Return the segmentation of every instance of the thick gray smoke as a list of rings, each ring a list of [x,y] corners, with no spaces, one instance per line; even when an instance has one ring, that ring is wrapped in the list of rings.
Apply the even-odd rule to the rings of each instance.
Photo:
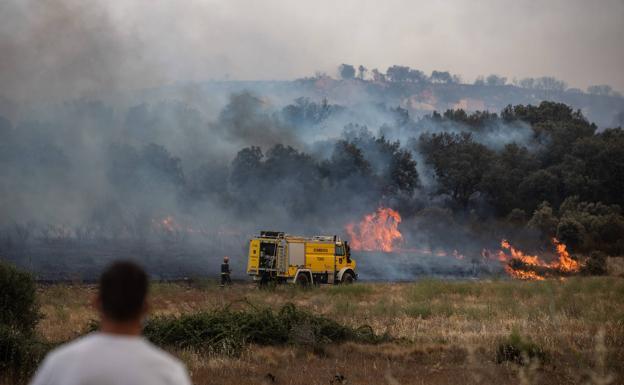
[[[572,81],[574,87],[584,88],[593,84],[611,84],[621,90],[624,84],[621,74],[624,54],[620,40],[624,7],[620,0],[604,0],[599,7],[581,0],[553,1],[536,7],[531,0],[516,1],[512,7],[494,0],[479,2],[460,0],[442,4],[395,0],[381,6],[377,1],[347,0],[338,6],[329,0],[291,3],[272,0],[256,4],[241,0],[221,1],[183,1],[115,0],[101,2],[90,0],[5,0],[0,3],[0,90],[8,100],[71,98],[102,93],[107,90],[142,88],[207,79],[292,79],[319,70],[334,74],[337,63],[350,62],[384,70],[394,64],[410,65],[429,72],[441,69],[463,74],[467,80],[492,72],[520,78],[547,74]]]
[[[381,205],[400,207],[408,214],[429,204],[426,191],[434,188],[414,142],[423,133],[452,132],[471,132],[470,126],[427,118],[411,119],[405,110],[364,103],[348,108],[322,100],[298,99],[285,106],[276,105],[269,97],[247,92],[214,97],[226,101],[218,114],[174,100],[114,107],[99,101],[79,100],[32,112],[31,118],[13,122],[1,119],[2,154],[0,174],[4,189],[0,203],[3,253],[19,263],[26,264],[45,278],[62,278],[75,273],[87,276],[114,257],[135,257],[144,260],[157,276],[174,277],[213,272],[221,255],[229,255],[243,270],[246,239],[264,228],[304,234],[345,234],[345,224],[358,221]],[[444,230],[429,227],[427,218],[403,225],[407,246],[464,248],[473,243],[472,254],[480,252],[470,236],[434,239]],[[499,122],[474,136],[495,150],[510,142],[525,143],[525,125],[508,126]],[[431,266],[432,259],[421,259],[421,267],[406,274],[450,273],[460,264],[465,274],[476,272],[472,261],[439,260],[447,269]],[[385,269],[369,279],[404,279],[405,269]]]
[[[0,251],[0,256],[31,268],[43,277],[66,278],[73,273],[88,276],[113,257],[135,257],[145,260],[154,274],[165,277],[211,273],[222,256],[229,254],[242,272],[247,238],[262,229],[281,230],[296,234],[344,234],[344,226],[383,206],[396,207],[404,216],[404,247],[460,249],[477,256],[486,242],[460,230],[447,237],[449,226],[457,225],[438,197],[431,163],[418,142],[426,134],[453,133],[457,139],[464,134],[494,153],[511,143],[540,150],[529,125],[486,118],[476,126],[462,119],[431,116],[433,112],[474,105],[474,109],[500,111],[508,102],[528,104],[551,98],[580,108],[602,126],[617,122],[624,108],[621,97],[498,85],[490,87],[453,83],[385,82],[369,78],[338,81],[323,75],[291,81],[215,81],[210,79],[247,78],[256,79],[295,78],[340,62],[346,46],[343,27],[319,28],[306,24],[307,37],[323,32],[316,49],[305,49],[303,35],[292,39],[279,24],[288,19],[275,12],[255,25],[257,6],[242,4],[123,2],[6,0],[0,3]],[[378,272],[378,277],[394,279],[406,269],[392,268]],[[474,216],[474,224],[492,208],[482,205]],[[474,273],[473,262],[451,261],[449,271],[458,263]],[[427,261],[419,271],[441,272]],[[327,47],[334,37],[344,50]],[[279,6],[272,3],[266,6],[275,11]],[[423,66],[442,65],[434,61]]]

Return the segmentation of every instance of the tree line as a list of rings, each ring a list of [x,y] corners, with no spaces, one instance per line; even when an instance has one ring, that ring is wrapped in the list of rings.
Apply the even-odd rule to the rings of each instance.
[[[424,71],[401,65],[392,65],[383,72],[376,68],[370,70],[363,65],[356,66],[342,63],[338,68],[338,75],[340,79],[346,80],[357,79],[377,82],[435,84],[465,84],[460,75],[452,74],[448,71],[433,70],[428,76]],[[592,85],[588,86],[585,91],[577,88],[568,88],[568,84],[564,81],[551,76],[529,77],[518,79],[512,79],[496,74],[491,74],[486,76],[481,75],[476,78],[472,84],[476,86],[487,86],[492,87],[510,85],[532,90],[561,92],[568,91],[574,93],[586,93],[592,95],[622,97],[622,94],[606,84]]]

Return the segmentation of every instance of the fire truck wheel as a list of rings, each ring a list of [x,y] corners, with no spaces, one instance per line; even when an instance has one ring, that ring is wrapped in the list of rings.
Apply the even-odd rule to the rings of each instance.
[[[354,278],[351,272],[345,272],[342,277],[341,283],[347,285],[351,284],[354,282]]]
[[[297,276],[296,283],[299,287],[303,287],[305,288],[309,286],[309,279],[308,275],[304,273],[301,273]]]

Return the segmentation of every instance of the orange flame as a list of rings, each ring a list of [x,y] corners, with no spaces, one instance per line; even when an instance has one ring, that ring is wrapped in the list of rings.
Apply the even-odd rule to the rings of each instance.
[[[580,263],[572,259],[568,253],[566,245],[560,242],[556,238],[552,238],[552,242],[555,247],[557,258],[551,262],[547,262],[536,255],[527,255],[515,248],[506,240],[501,240],[501,249],[498,254],[498,260],[505,264],[505,271],[512,277],[524,280],[545,280],[545,273],[561,273],[566,274],[578,272],[582,266]],[[515,267],[513,262],[520,262],[521,266]],[[541,270],[541,273],[535,270]],[[539,268],[534,270],[531,268]]]
[[[217,236],[234,237],[241,235],[241,231],[237,229],[227,228],[221,226],[215,229],[208,226],[196,223],[193,223],[187,219],[179,220],[170,215],[165,216],[165,217],[157,219],[152,219],[152,229],[159,233],[170,235],[189,235],[211,237]]]
[[[559,257],[557,267],[560,271],[567,272],[578,272],[581,267],[580,263],[572,259],[567,251],[567,248],[565,244],[561,243],[555,238],[553,238],[552,241],[556,248],[557,253]]]
[[[154,227],[165,232],[170,233],[178,232],[184,229],[182,227],[172,216],[167,216],[162,219],[158,220],[152,220]]]
[[[401,217],[398,212],[389,208],[379,207],[375,213],[366,215],[358,224],[351,223],[347,225],[345,229],[351,240],[351,248],[355,250],[391,252],[395,250],[397,241],[398,243],[403,239],[402,235],[398,229],[398,226],[401,221]]]

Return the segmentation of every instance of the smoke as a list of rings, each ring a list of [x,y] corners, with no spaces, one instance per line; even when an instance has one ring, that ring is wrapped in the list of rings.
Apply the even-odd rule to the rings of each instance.
[[[351,35],[337,19],[327,28],[315,27],[325,19],[323,11],[301,11],[285,6],[293,14],[286,17],[271,3],[266,18],[257,18],[259,5],[201,3],[123,2],[7,0],[0,7],[0,255],[32,268],[44,277],[57,277],[76,272],[89,272],[114,257],[136,257],[148,262],[154,274],[173,276],[214,272],[216,260],[227,254],[243,267],[247,239],[260,230],[269,229],[308,234],[343,234],[345,224],[385,204],[399,209],[405,216],[405,239],[409,246],[456,248],[460,242],[475,255],[485,240],[473,236],[486,231],[464,232],[442,212],[424,208],[444,206],[442,199],[430,195],[437,188],[432,169],[416,144],[423,133],[466,133],[493,152],[502,151],[508,143],[535,144],[530,126],[496,120],[476,126],[460,119],[432,118],[430,108],[445,110],[468,98],[482,102],[483,109],[498,110],[509,100],[492,91],[460,86],[407,84],[394,86],[357,80],[340,82],[322,76],[296,81],[205,81],[232,78],[268,79],[301,76],[343,61],[340,55],[386,66],[402,56],[390,55],[379,63],[378,52],[361,58],[346,49]],[[543,96],[505,87],[499,91],[523,103],[540,101]],[[614,111],[621,111],[621,99],[613,97],[601,104],[597,114],[612,119]],[[591,97],[574,95],[576,106],[594,111]],[[398,277],[403,269],[393,267],[377,276],[391,279]],[[352,3],[337,10],[342,15],[360,6]],[[315,21],[301,26],[286,23],[289,19]],[[446,64],[433,61],[422,65],[429,67]],[[437,228],[432,223],[449,223]],[[315,41],[303,44],[312,35]],[[454,237],[446,237],[452,227]]]
[[[246,92],[230,94],[218,114],[176,99],[114,108],[101,101],[79,100],[35,111],[29,119],[15,122],[1,120],[2,152],[0,172],[3,188],[0,204],[3,254],[30,267],[46,278],[59,278],[76,271],[87,275],[111,257],[136,257],[149,264],[153,274],[165,277],[212,273],[220,256],[227,255],[243,267],[247,239],[262,229],[276,229],[298,234],[343,234],[345,225],[385,203],[399,207],[408,215],[422,209],[430,200],[419,188],[432,188],[432,179],[420,178],[412,156],[419,153],[409,144],[425,132],[469,131],[468,127],[448,121],[434,122],[428,118],[414,120],[401,111],[380,106],[359,104],[350,108],[326,102],[300,99],[283,107],[264,96]],[[431,247],[449,247],[449,239],[435,239],[444,229],[427,230],[425,221],[405,225],[405,235],[410,244]],[[457,262],[437,269],[427,257],[410,272],[450,272]],[[405,276],[391,270],[377,272],[377,279],[397,279]],[[482,138],[505,138],[496,131],[510,128],[493,125]],[[62,263],[51,267],[52,252]],[[377,135],[367,128],[367,124],[379,126]],[[475,269],[467,265],[465,274]],[[427,237],[414,236],[425,231]],[[492,140],[493,148],[501,147]]]
[[[328,1],[293,4],[276,1],[254,4],[242,1],[217,2],[188,0],[177,2],[136,0],[132,1],[52,0],[43,3],[33,0],[5,0],[0,5],[0,85],[7,109],[14,101],[51,100],[108,95],[112,92],[213,79],[288,79],[307,75],[319,70],[334,74],[336,64],[345,61],[383,70],[396,63],[419,67],[426,72],[442,69],[463,74],[470,78],[489,73],[502,73],[519,78],[547,74],[566,79],[583,86],[613,82],[622,88],[621,69],[623,54],[619,40],[623,9],[621,1],[610,0],[595,8],[581,1],[555,1],[536,10],[531,1],[517,2],[511,9],[494,1],[484,2],[477,7],[470,1],[457,1],[452,4],[427,4],[393,1],[384,8],[373,2],[348,1],[338,6]],[[514,13],[517,23],[508,23],[509,11]]]
[[[4,96],[17,101],[64,99],[86,96],[90,97],[115,90],[136,87],[158,80],[151,76],[147,64],[141,60],[140,42],[133,38],[131,32],[122,30],[113,18],[109,10],[95,2],[86,2],[71,0],[56,0],[41,2],[31,0],[21,1],[3,1],[0,7],[0,48],[3,58],[0,62],[0,87]],[[136,76],[140,71],[144,71],[139,82]]]

